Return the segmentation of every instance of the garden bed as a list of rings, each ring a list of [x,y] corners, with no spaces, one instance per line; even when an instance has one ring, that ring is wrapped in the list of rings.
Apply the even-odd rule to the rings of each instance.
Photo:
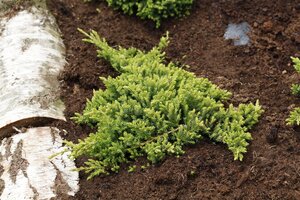
[[[158,30],[153,22],[140,20],[136,17],[125,15],[111,8],[104,2],[84,4],[81,0],[48,0],[49,7],[59,24],[67,50],[67,64],[60,78],[61,82],[62,98],[66,106],[67,122],[57,122],[53,125],[66,130],[69,134],[62,136],[74,142],[81,138],[85,138],[90,131],[89,127],[76,125],[70,118],[77,112],[82,112],[87,98],[91,98],[93,89],[104,88],[99,76],[116,76],[117,74],[108,63],[96,57],[96,50],[92,45],[81,42],[83,35],[77,31],[77,27],[85,30],[94,29],[112,45],[131,46],[144,50],[149,50],[158,43],[159,39],[166,31],[170,32],[171,41],[167,51],[167,59],[191,66],[187,70],[194,72],[198,77],[206,77],[219,86],[233,93],[232,104],[255,102],[258,98],[265,111],[258,125],[251,131],[253,138],[243,162],[235,161],[225,145],[217,145],[206,139],[196,145],[185,147],[186,154],[178,158],[170,157],[158,165],[131,173],[127,173],[127,168],[123,167],[118,174],[104,175],[87,181],[84,173],[80,173],[80,190],[74,199],[236,199],[300,199],[300,133],[287,126],[285,120],[293,107],[300,105],[300,100],[290,94],[290,85],[300,79],[291,65],[290,56],[300,56],[300,3],[296,1],[279,0],[275,2],[270,0],[266,1],[261,0],[245,1],[234,0],[228,1],[196,0],[190,15],[184,18],[164,21]],[[242,46],[234,46],[231,41],[224,40],[223,36],[229,23],[238,23],[246,21],[251,25],[250,45]],[[147,161],[142,158],[137,163],[138,167]],[[83,158],[77,161],[78,167],[84,162]]]

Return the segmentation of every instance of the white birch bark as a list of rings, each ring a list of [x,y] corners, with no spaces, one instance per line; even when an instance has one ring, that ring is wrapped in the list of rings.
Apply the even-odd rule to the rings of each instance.
[[[73,161],[68,158],[68,153],[57,156],[51,160],[49,158],[50,156],[63,150],[62,144],[62,140],[59,134],[59,130],[55,128],[45,127],[36,128],[28,129],[23,133],[19,133],[9,138],[5,138],[2,142],[0,148],[0,199],[5,200],[18,200],[37,199],[41,200],[45,199],[64,199],[71,195],[73,196],[79,188],[78,185],[78,171],[71,171],[76,168]]]
[[[5,134],[7,127],[18,122],[23,122],[22,125],[29,126],[38,118],[66,120],[63,114],[64,105],[59,98],[59,82],[57,78],[60,72],[66,63],[65,58],[65,48],[60,33],[53,16],[43,9],[32,7],[14,14],[12,17],[7,17],[0,20],[0,130],[1,134]]]
[[[11,134],[14,126],[31,126],[36,125],[41,126],[42,120],[51,119],[66,120],[63,113],[64,105],[59,96],[59,82],[57,78],[66,63],[65,58],[65,48],[54,18],[45,8],[45,0],[0,0],[0,139]],[[0,140],[0,200],[27,200],[31,199],[38,200],[66,199],[70,196],[74,196],[78,189],[79,176],[77,171],[72,170],[76,168],[74,161],[69,159],[67,153],[58,156],[50,160],[50,156],[64,150],[61,138],[56,128],[44,127],[24,129],[22,133],[17,133],[13,136]],[[26,4],[26,10],[15,13],[10,13],[7,9],[16,4],[16,2]],[[37,5],[29,8],[28,5]]]

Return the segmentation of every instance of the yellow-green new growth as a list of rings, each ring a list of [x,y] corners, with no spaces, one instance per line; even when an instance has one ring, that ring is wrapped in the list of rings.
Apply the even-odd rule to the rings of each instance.
[[[300,72],[300,59],[296,57],[291,57],[293,63],[295,64],[293,65],[295,69],[299,74]]]
[[[287,121],[287,125],[298,126],[300,125],[300,108],[296,108],[292,111],[291,112],[289,118],[285,121]]]
[[[158,45],[148,52],[144,52],[135,48],[125,49],[121,47],[114,49],[94,31],[87,33],[80,30],[87,38],[83,40],[98,46],[98,56],[110,62],[113,68],[121,73],[115,78],[110,77],[102,79],[107,89],[95,91],[92,99],[88,101],[82,114],[77,113],[73,119],[78,123],[95,127],[95,131],[83,140],[79,140],[77,144],[68,141],[66,145],[72,149],[71,156],[75,158],[85,156],[90,159],[80,169],[90,174],[89,178],[99,174],[119,171],[120,163],[127,163],[133,161],[139,157],[144,156],[152,163],[157,163],[169,155],[179,156],[184,153],[183,146],[190,144],[194,144],[206,136],[215,141],[226,144],[233,153],[235,160],[243,160],[243,154],[247,151],[248,141],[252,139],[251,135],[248,131],[253,125],[257,123],[262,111],[258,103],[254,104],[241,104],[237,107],[231,105],[227,108],[224,104],[230,97],[231,93],[221,89],[205,78],[197,78],[194,74],[177,67],[173,62],[166,64],[163,48],[169,44],[168,34],[162,37]]]
[[[296,108],[292,111],[291,111],[289,116],[287,120],[286,118],[287,125],[298,126],[300,125],[300,108]],[[293,64],[294,69],[299,73],[300,73],[300,59],[295,57],[291,57]],[[293,95],[300,96],[300,85],[298,84],[292,84],[291,89]]]

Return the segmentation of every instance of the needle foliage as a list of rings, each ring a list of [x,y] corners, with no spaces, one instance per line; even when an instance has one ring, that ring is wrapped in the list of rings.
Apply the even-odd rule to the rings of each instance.
[[[77,113],[73,119],[80,124],[85,124],[98,129],[83,140],[79,140],[78,143],[66,142],[67,146],[71,148],[71,157],[87,156],[89,159],[81,169],[90,174],[89,178],[100,174],[118,170],[121,163],[128,163],[142,156],[146,156],[150,163],[157,163],[169,155],[174,155],[178,156],[184,153],[183,145],[194,144],[205,136],[210,138],[214,141],[226,144],[236,160],[243,160],[243,155],[247,150],[248,143],[252,138],[248,131],[258,120],[263,111],[258,103],[241,104],[237,107],[223,105],[232,96],[228,91],[222,90],[205,78],[198,78],[192,73],[178,67],[173,62],[166,64],[164,49],[169,43],[168,36],[162,37],[158,45],[148,52],[144,52],[134,48],[125,49],[121,47],[114,49],[94,31],[87,33],[80,30],[87,38],[83,40],[98,46],[98,56],[108,61],[114,69],[121,74],[116,77],[101,78],[107,89],[94,91],[92,99],[88,101],[82,114]]]
[[[130,15],[135,14],[139,17],[143,19],[149,19],[155,22],[157,27],[159,27],[162,19],[165,19],[171,17],[180,17],[186,15],[188,15],[193,3],[193,0],[106,0],[111,7],[121,10],[125,13]],[[92,1],[90,0],[84,0],[87,1]]]
[[[286,121],[288,125],[297,126],[299,126],[300,124],[300,109],[298,106],[296,109],[295,107],[293,111],[291,111],[290,115]],[[300,59],[295,57],[291,57],[293,64],[294,68],[296,71],[296,72],[300,73]],[[293,95],[300,96],[300,85],[298,84],[292,84],[291,89]]]

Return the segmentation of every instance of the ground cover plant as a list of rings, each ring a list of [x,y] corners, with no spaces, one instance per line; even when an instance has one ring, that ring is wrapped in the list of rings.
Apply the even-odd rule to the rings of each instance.
[[[192,6],[193,0],[137,0],[139,1],[131,0],[106,0],[111,7],[121,10],[125,13],[130,15],[135,14],[139,17],[143,19],[149,19],[155,22],[157,27],[159,27],[161,23],[161,20],[170,17],[180,17],[186,15],[188,15],[190,10]],[[91,0],[84,0],[87,1],[93,1]]]
[[[286,120],[288,125],[299,126],[300,124],[300,108],[298,107],[296,108],[294,108],[290,113],[290,115],[288,119]],[[300,73],[300,59],[295,57],[292,57],[292,60],[294,64],[293,66],[297,73]],[[300,96],[300,85],[298,84],[292,84],[291,89],[292,94],[298,96]]]
[[[232,93],[230,101],[236,106],[240,103],[254,102],[258,98],[265,111],[258,124],[250,131],[253,138],[242,163],[234,161],[231,153],[225,146],[214,142],[206,137],[196,144],[184,149],[186,153],[178,158],[170,156],[156,166],[141,170],[140,166],[147,164],[145,156],[134,163],[137,167],[134,173],[126,173],[127,164],[121,166],[120,173],[107,176],[97,176],[91,182],[83,171],[80,175],[80,190],[74,199],[179,199],[278,199],[283,200],[299,199],[300,184],[299,179],[300,148],[299,131],[286,125],[286,119],[289,114],[288,105],[299,104],[299,99],[291,97],[290,85],[300,80],[289,64],[291,62],[290,55],[299,56],[299,38],[296,31],[299,26],[299,7],[297,2],[284,0],[222,1],[205,0],[194,1],[191,15],[178,20],[165,20],[160,29],[154,29],[150,24],[136,18],[124,15],[108,6],[106,1],[96,1],[92,3],[85,3],[81,0],[49,0],[48,5],[58,22],[67,48],[67,63],[60,79],[62,84],[61,94],[66,106],[65,113],[68,121],[55,123],[61,130],[65,130],[70,134],[61,134],[65,139],[77,143],[78,139],[87,137],[88,132],[96,132],[85,125],[78,125],[69,119],[77,112],[82,113],[88,99],[92,99],[93,89],[105,88],[103,82],[97,78],[117,75],[108,62],[96,58],[94,46],[81,41],[82,35],[76,30],[78,26],[86,30],[93,28],[112,45],[133,46],[139,49],[149,50],[155,45],[164,31],[169,30],[172,35],[172,40],[166,49],[167,59],[189,65],[188,71],[195,73],[199,77],[206,77],[214,83]],[[224,40],[223,36],[229,23],[239,23],[245,20],[251,27],[250,44],[245,46],[237,47]],[[82,166],[86,157],[76,159],[77,166]]]
[[[134,48],[125,49],[121,47],[114,49],[94,31],[89,34],[80,30],[87,38],[83,40],[98,46],[98,56],[107,60],[120,75],[115,78],[102,78],[107,90],[94,91],[94,95],[88,102],[82,114],[77,114],[73,119],[78,123],[96,127],[97,131],[77,143],[66,142],[67,146],[71,148],[73,157],[86,156],[90,159],[79,169],[89,173],[89,179],[100,174],[118,170],[121,163],[127,163],[141,156],[146,156],[150,163],[157,163],[169,155],[180,155],[184,153],[183,146],[189,144],[194,144],[205,136],[209,137],[214,141],[226,144],[236,160],[243,160],[243,154],[247,151],[248,141],[252,139],[251,135],[248,131],[258,120],[263,111],[258,103],[254,104],[241,104],[237,107],[223,105],[230,98],[231,93],[218,87],[205,78],[198,78],[192,73],[188,72],[172,63],[166,64],[164,49],[169,43],[168,36],[162,37],[158,45],[148,52],[144,52]],[[131,166],[130,171],[134,170]]]

